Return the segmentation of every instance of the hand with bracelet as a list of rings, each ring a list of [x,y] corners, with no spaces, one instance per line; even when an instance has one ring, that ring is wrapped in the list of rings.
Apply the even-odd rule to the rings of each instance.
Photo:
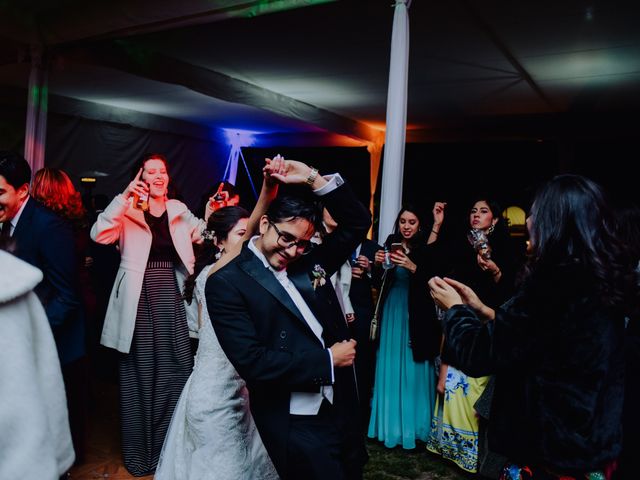
[[[284,184],[300,184],[305,183],[310,186],[313,190],[316,190],[327,184],[327,180],[320,175],[319,176],[318,170],[301,162],[293,160],[286,160],[284,167],[279,173],[273,173],[272,175],[275,179]]]
[[[478,265],[481,269],[489,274],[493,277],[497,283],[501,277],[501,271],[498,265],[491,259],[485,259],[482,255],[478,254],[477,257],[477,261]]]
[[[444,211],[447,204],[446,202],[435,202],[432,212],[433,214],[433,222],[432,229],[428,237],[428,243],[433,243],[437,238],[439,234],[439,231],[444,220]]]

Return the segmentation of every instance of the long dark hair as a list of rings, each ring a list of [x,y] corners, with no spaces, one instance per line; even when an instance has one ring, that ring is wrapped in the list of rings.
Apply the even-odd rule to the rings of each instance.
[[[492,214],[493,218],[497,220],[494,227],[489,234],[489,240],[491,244],[491,237],[500,238],[508,237],[509,234],[508,227],[505,220],[502,216],[502,209],[499,203],[488,195],[480,195],[473,200],[470,208],[467,212],[467,228],[469,228],[469,213],[475,204],[482,201],[487,204]]]
[[[531,208],[529,229],[531,246],[528,270],[531,275],[539,271],[551,272],[558,267],[575,266],[594,279],[596,294],[604,305],[626,308],[635,292],[635,277],[629,260],[627,251],[617,237],[615,218],[603,191],[600,186],[591,180],[578,175],[561,175],[555,177],[539,190]]]
[[[426,245],[427,237],[424,233],[424,229],[422,228],[424,224],[418,209],[413,204],[408,203],[403,205],[396,218],[394,224],[394,228],[392,236],[388,239],[387,243],[392,242],[400,242],[403,238],[400,232],[399,224],[401,215],[406,212],[414,214],[418,219],[418,230],[414,236],[407,240],[411,250],[420,245]],[[388,248],[391,245],[387,245]]]
[[[215,211],[209,218],[207,224],[207,231],[213,233],[215,239],[219,242],[226,240],[230,231],[234,228],[241,219],[249,217],[249,212],[242,207],[234,206],[228,206]],[[186,280],[184,286],[184,297],[190,305],[193,298],[193,292],[195,285],[195,280],[204,267],[216,261],[216,256],[220,250],[215,244],[213,238],[205,238],[199,249],[195,262],[194,271]]]

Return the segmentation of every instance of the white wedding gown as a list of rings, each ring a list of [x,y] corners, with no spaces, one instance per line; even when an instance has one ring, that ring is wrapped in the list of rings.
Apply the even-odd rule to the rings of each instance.
[[[206,266],[197,278],[194,293],[195,298],[201,305],[201,326],[199,332],[199,345],[195,360],[194,369],[185,386],[174,412],[156,471],[155,480],[275,480],[279,478],[262,442],[249,409],[249,396],[246,386],[222,350],[210,321],[204,291],[209,270],[213,266]]]

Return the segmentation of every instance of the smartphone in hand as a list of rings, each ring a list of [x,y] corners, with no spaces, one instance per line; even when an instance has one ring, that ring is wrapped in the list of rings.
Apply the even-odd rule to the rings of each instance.
[[[396,252],[400,251],[403,252],[404,250],[402,244],[403,243],[392,243],[390,247],[390,252]]]

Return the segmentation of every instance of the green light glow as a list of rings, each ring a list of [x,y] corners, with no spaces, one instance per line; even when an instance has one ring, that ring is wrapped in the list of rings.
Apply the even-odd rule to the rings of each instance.
[[[249,18],[272,13],[289,10],[326,3],[331,3],[338,0],[259,0],[252,3],[254,5],[242,9],[236,12],[232,11],[228,12],[230,17]]]

